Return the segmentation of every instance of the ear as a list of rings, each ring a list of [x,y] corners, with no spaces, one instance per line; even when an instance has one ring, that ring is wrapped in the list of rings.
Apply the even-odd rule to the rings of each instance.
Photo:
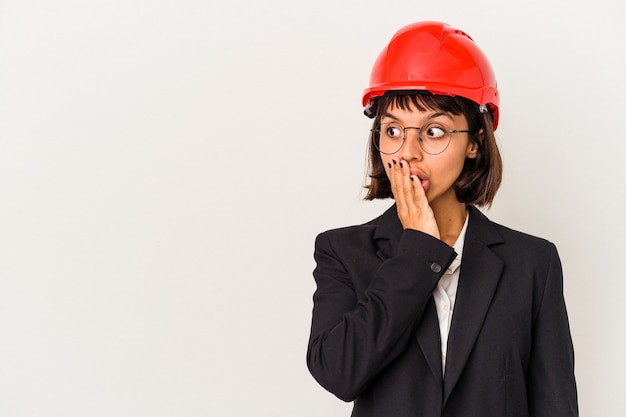
[[[470,159],[474,159],[477,157],[478,149],[478,142],[474,139],[472,139],[468,144],[466,153],[466,157]]]
[[[479,141],[482,141],[482,137],[483,131],[482,128],[475,136],[471,138],[469,143],[468,144],[466,153],[466,157],[470,159],[475,159],[477,156],[479,144]]]

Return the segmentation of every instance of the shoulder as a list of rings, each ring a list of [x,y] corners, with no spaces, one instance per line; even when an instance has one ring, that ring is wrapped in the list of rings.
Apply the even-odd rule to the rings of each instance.
[[[316,250],[321,248],[332,251],[337,255],[350,257],[361,256],[371,253],[375,253],[381,250],[380,244],[386,247],[392,242],[397,242],[404,231],[397,215],[395,203],[379,216],[362,224],[360,224],[328,230],[318,235],[315,244]]]
[[[330,229],[319,234],[317,239],[346,239],[350,240],[364,238],[372,240],[379,227],[384,234],[396,233],[401,231],[402,227],[398,218],[396,208],[394,204],[378,216],[364,223]]]
[[[493,225],[508,243],[525,246],[543,248],[554,246],[553,243],[547,239],[543,237],[533,235],[517,230],[508,227],[494,222],[492,222]]]
[[[542,259],[548,261],[556,255],[558,257],[555,245],[550,241],[543,237],[536,236],[517,230],[511,228],[489,220],[485,215],[476,208],[471,209],[470,225],[468,232],[473,238],[484,242],[489,246],[497,253],[506,254],[519,260]]]
[[[543,237],[535,236],[500,224],[491,220],[476,207],[470,206],[470,227],[481,239],[497,241],[500,240],[504,242],[511,243],[528,244],[534,246],[541,246],[552,245],[552,243]]]
[[[377,227],[379,221],[382,215],[363,224],[353,225],[335,228],[327,230],[317,235],[316,240],[316,247],[325,242],[327,242],[332,245],[342,245],[347,242],[351,243],[353,245],[358,242],[371,242]]]

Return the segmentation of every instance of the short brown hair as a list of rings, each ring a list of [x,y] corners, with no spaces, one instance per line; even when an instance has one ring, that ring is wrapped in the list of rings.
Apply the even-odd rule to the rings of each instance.
[[[376,148],[379,138],[378,130],[383,115],[391,105],[404,110],[408,109],[412,103],[420,111],[432,110],[437,111],[442,111],[456,115],[464,115],[468,123],[471,139],[477,143],[478,149],[476,158],[472,159],[466,158],[462,171],[454,185],[457,199],[461,202],[481,206],[491,206],[502,179],[502,160],[497,146],[493,129],[493,113],[489,110],[481,112],[478,104],[465,98],[457,96],[435,95],[428,92],[414,91],[410,92],[386,94],[377,99],[372,131],[370,135],[368,153],[370,170],[368,174],[371,182],[364,187],[368,190],[365,200],[393,198],[390,182],[388,178],[379,153]]]

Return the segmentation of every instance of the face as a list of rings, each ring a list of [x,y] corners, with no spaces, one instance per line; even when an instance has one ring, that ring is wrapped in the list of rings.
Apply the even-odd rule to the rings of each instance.
[[[448,203],[458,203],[453,186],[461,172],[466,158],[476,158],[478,146],[470,137],[470,133],[460,132],[452,133],[450,144],[442,153],[434,155],[424,152],[418,143],[418,129],[406,129],[406,138],[402,147],[397,153],[390,155],[380,154],[384,167],[390,163],[404,161],[408,163],[411,173],[419,178],[426,194],[428,201],[431,206]],[[453,130],[468,130],[468,124],[464,115],[455,115],[439,111],[420,111],[411,103],[408,109],[404,110],[392,105],[387,110],[381,119],[381,124],[396,122],[405,127],[419,127],[431,122],[438,122],[444,124]]]

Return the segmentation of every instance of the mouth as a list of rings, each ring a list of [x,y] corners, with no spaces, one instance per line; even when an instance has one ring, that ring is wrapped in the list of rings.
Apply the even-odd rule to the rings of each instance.
[[[411,175],[415,177],[419,180],[421,185],[425,192],[429,187],[430,183],[429,179],[426,178],[424,174],[416,170],[412,169],[411,170]]]

